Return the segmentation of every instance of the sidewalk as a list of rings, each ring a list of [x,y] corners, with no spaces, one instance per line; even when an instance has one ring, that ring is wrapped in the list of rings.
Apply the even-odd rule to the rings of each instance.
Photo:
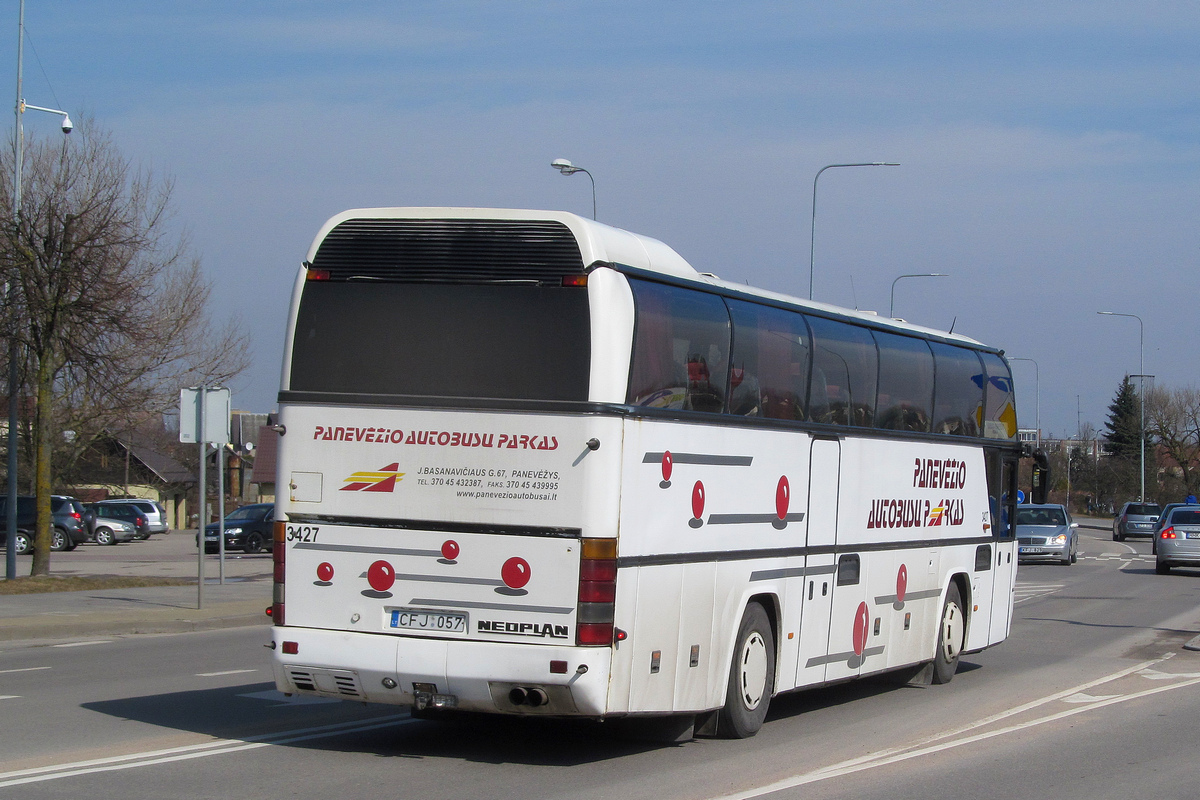
[[[250,556],[234,553],[226,554],[225,585],[218,584],[219,565],[217,556],[205,556],[204,607],[197,609],[197,559],[194,530],[153,536],[149,540],[105,547],[85,543],[73,551],[51,554],[52,575],[126,576],[191,578],[191,585],[113,589],[0,596],[0,641],[35,640],[140,633],[166,633],[271,624],[265,612],[272,599],[272,560],[269,553]],[[28,556],[18,559],[19,574],[26,574],[29,568]]]

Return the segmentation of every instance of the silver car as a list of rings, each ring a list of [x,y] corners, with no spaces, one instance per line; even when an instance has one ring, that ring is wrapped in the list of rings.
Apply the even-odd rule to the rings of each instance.
[[[1155,541],[1156,549],[1156,573],[1161,574],[1168,574],[1172,567],[1200,567],[1200,508],[1193,506],[1184,506],[1172,510],[1166,524],[1162,526]]]
[[[151,534],[168,532],[167,516],[162,506],[158,503],[149,499],[132,498],[128,499],[103,500],[96,505],[101,508],[107,505],[114,505],[119,504],[132,506],[145,515],[148,520],[148,533]]]
[[[1135,502],[1126,502],[1114,519],[1113,530],[1113,540],[1118,541],[1124,541],[1127,536],[1134,535],[1153,536],[1156,523],[1161,515],[1162,509],[1157,503]]]
[[[1073,522],[1071,516],[1064,506],[1059,504],[1022,504],[1017,507],[1016,518],[1016,529],[1019,561],[1052,560],[1065,565],[1076,563],[1078,554],[1078,523]]]
[[[104,516],[102,507],[95,517],[95,525],[91,540],[100,545],[113,545],[134,540],[137,534],[135,526],[128,522],[118,519]]]

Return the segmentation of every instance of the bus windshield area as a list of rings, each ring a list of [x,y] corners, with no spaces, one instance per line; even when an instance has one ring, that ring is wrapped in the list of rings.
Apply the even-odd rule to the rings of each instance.
[[[587,401],[590,358],[590,323],[586,288],[507,284],[398,283],[381,281],[310,281],[305,284],[296,320],[289,389],[300,392],[564,401]]]

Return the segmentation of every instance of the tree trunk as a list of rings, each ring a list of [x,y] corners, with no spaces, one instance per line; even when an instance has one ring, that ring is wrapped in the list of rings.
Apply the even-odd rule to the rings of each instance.
[[[52,521],[51,516],[51,444],[50,440],[53,372],[43,359],[38,365],[37,376],[37,410],[35,420],[34,442],[35,462],[36,530],[31,570],[31,575],[49,575]]]

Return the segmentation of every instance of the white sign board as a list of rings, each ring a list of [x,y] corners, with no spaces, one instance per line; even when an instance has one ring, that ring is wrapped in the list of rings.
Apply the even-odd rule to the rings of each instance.
[[[228,388],[191,388],[180,390],[180,443],[197,443],[202,441],[216,445],[223,445],[230,442],[230,425],[231,409],[230,392]],[[203,396],[203,408],[201,404],[201,396]]]

